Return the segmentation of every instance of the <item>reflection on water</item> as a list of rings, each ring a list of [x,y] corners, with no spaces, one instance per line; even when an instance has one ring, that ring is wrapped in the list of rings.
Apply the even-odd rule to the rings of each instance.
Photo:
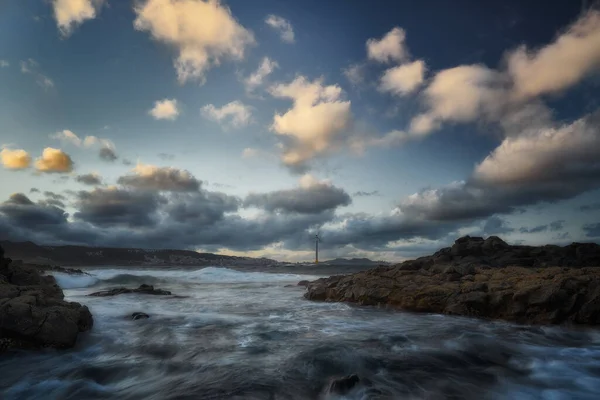
[[[465,318],[395,312],[337,304],[308,302],[302,298],[303,287],[284,287],[307,277],[303,276],[239,272],[221,268],[208,268],[194,271],[167,269],[138,270],[92,269],[92,277],[58,276],[59,281],[69,299],[87,304],[95,315],[94,331],[82,336],[76,349],[64,352],[14,353],[0,358],[0,385],[4,399],[300,399],[336,398],[322,392],[333,377],[357,373],[362,383],[344,398],[354,399],[596,399],[600,389],[600,336],[594,330],[569,330],[558,328],[523,327],[499,322],[487,322]],[[120,285],[136,286],[142,283],[149,283],[184,297],[129,295],[104,298],[86,297],[86,293]],[[133,321],[126,318],[136,311],[150,313],[151,319]]]

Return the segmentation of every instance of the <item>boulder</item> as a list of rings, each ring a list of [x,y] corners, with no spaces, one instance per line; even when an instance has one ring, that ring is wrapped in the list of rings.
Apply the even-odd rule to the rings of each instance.
[[[329,388],[328,392],[339,395],[345,395],[355,387],[361,381],[357,374],[353,374],[341,378],[335,379],[331,382]]]
[[[102,291],[92,293],[87,296],[102,297],[113,296],[123,294],[137,293],[138,294],[163,295],[169,295],[173,294],[169,291],[160,289],[155,289],[152,285],[142,284],[136,289],[127,288],[123,287]]]
[[[297,286],[304,286],[306,287],[310,281],[306,280],[302,280],[297,283]]]
[[[131,315],[131,319],[134,320],[147,319],[151,317],[147,314],[142,312],[135,312]]]
[[[52,276],[41,275],[39,269],[20,263],[11,263],[11,260],[3,257],[4,253],[0,246],[0,351],[17,348],[27,349],[47,347],[62,348],[69,348],[74,346],[78,337],[79,333],[90,330],[93,325],[93,318],[87,307],[75,302],[64,301],[64,294]]]

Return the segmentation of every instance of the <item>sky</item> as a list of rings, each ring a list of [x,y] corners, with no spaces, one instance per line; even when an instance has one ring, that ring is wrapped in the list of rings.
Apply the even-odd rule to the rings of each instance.
[[[398,261],[431,253],[464,235],[499,236],[510,243],[534,245],[600,241],[600,4],[592,1],[446,1],[256,0],[1,0],[0,15],[0,239],[47,244],[187,249],[292,261],[312,260],[315,233],[321,234],[320,258],[367,257],[376,260]]]

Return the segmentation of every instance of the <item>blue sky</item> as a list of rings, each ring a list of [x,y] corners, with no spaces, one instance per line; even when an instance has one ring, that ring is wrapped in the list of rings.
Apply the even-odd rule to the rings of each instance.
[[[362,256],[395,261],[428,253],[464,234],[499,235],[510,242],[531,244],[597,241],[600,236],[600,123],[600,12],[592,2],[497,1],[330,1],[86,0],[9,0],[0,4],[0,143],[2,151],[0,223],[4,239],[95,245],[186,248],[296,260],[311,258],[311,235],[320,230],[323,236],[323,257]]]

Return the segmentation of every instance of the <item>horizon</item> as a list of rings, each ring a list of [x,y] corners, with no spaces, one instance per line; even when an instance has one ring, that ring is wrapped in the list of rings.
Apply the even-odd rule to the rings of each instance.
[[[498,236],[510,244],[537,245],[600,241],[600,2],[489,2],[486,7],[432,0],[416,4],[385,0],[376,7],[360,1],[301,2],[222,0],[62,1],[9,0],[0,6],[0,121],[2,130],[0,160],[0,240],[30,241],[36,244],[183,250],[296,262],[314,259],[314,233],[324,235],[318,258],[368,258],[375,261],[399,262],[435,252],[463,236]]]

